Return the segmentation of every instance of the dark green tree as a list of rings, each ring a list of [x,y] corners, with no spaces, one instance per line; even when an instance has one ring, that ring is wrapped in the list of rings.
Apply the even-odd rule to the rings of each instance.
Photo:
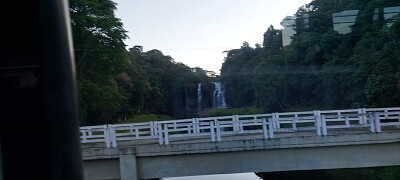
[[[76,67],[78,75],[79,103],[80,117],[83,124],[97,124],[112,120],[127,102],[127,98],[118,86],[116,79],[123,71],[128,62],[123,41],[127,38],[126,31],[123,29],[121,21],[115,17],[114,12],[116,8],[116,4],[110,0],[96,1],[98,0],[70,0],[70,11],[75,53]]]

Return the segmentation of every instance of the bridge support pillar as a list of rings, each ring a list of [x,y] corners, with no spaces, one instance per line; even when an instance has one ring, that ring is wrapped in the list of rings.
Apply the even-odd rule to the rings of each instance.
[[[120,166],[121,180],[139,180],[139,178],[137,168],[136,156],[134,155],[121,155],[119,159]]]

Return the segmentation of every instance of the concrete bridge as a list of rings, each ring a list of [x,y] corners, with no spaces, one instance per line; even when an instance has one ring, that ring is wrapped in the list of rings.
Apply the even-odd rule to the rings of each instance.
[[[248,172],[269,172],[278,171],[353,168],[400,165],[400,108],[382,108],[368,109],[357,109],[277,113],[264,114],[200,118],[142,123],[81,127],[81,137],[85,179],[143,179],[200,175],[237,173]]]

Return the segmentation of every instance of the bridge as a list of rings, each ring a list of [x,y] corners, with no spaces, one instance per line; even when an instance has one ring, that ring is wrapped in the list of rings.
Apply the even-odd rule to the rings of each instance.
[[[396,107],[389,108],[365,108],[341,110],[293,112],[198,118],[126,124],[112,124],[97,126],[80,127],[85,179],[144,179],[200,175],[237,173],[248,172],[265,172],[299,170],[353,168],[385,166],[400,165],[400,108]]]

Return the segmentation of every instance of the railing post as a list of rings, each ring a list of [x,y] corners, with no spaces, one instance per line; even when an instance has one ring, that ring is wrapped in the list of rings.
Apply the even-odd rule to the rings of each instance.
[[[240,124],[239,117],[240,116],[236,115],[235,116],[236,125],[237,127],[236,126],[237,130],[242,131],[243,131],[242,127],[240,127]]]
[[[218,120],[216,123],[216,127],[217,141],[220,142],[221,142],[221,135],[220,124]]]
[[[150,132],[151,136],[156,136],[155,132],[154,121],[150,121]]]
[[[363,120],[363,124],[368,124],[367,115],[367,113],[366,108],[362,108]]]
[[[129,124],[129,134],[132,135],[133,135],[133,128],[134,130],[133,126],[135,126],[131,124],[130,126]],[[151,126],[150,125],[150,127],[151,127]]]
[[[270,117],[268,120],[269,134],[269,136],[271,139],[274,138],[273,127],[273,121]]]
[[[156,122],[152,122],[154,123],[154,132],[155,136],[158,136],[160,132],[158,128],[159,128],[160,123]]]
[[[187,131],[189,135],[192,134],[195,128],[195,126],[194,128],[195,124],[190,124],[188,125],[187,126],[188,131],[187,129]]]
[[[111,146],[115,148],[117,147],[116,137],[116,133],[114,128],[110,125],[108,125],[108,127],[110,134]]]
[[[364,118],[363,112],[361,108],[360,109],[359,107],[358,112],[359,125],[365,124],[364,121],[365,121]]]
[[[169,143],[169,137],[168,124],[164,124],[164,134],[165,138],[164,136],[165,140],[165,144],[168,145]]]
[[[322,115],[321,119],[322,131],[322,135],[326,136],[327,134],[327,128],[326,119],[325,115]]]
[[[375,126],[375,122],[374,117],[372,114],[373,113],[368,113],[368,117],[370,125],[370,132],[376,132]]]
[[[350,123],[349,116],[345,116],[345,119],[346,127],[350,127]]]
[[[262,118],[262,122],[263,132],[264,139],[268,139],[268,134],[267,123],[265,118]]]
[[[199,125],[196,121],[196,118],[192,118],[192,122],[194,126],[193,127],[193,133],[196,134],[200,131],[197,130],[199,129]]]
[[[280,129],[279,116],[279,114],[277,113],[272,113],[272,119],[274,124],[274,128],[279,129]]]
[[[110,148],[111,146],[110,133],[108,129],[107,125],[105,125],[103,126],[104,132],[104,139],[106,144],[106,148]]]
[[[379,132],[377,133],[381,132],[380,116],[380,115],[377,111],[376,113],[374,113],[375,126],[376,132]]]
[[[157,128],[158,127],[156,131],[157,135],[158,133],[159,139],[159,144],[162,145],[163,144],[162,125],[161,124],[157,124]]]
[[[242,133],[244,132],[243,126],[243,123],[239,121],[236,123],[238,124],[238,128],[241,134]]]
[[[316,132],[317,136],[321,136],[322,135],[321,126],[322,122],[321,117],[322,116],[314,114],[315,118],[315,122]]]
[[[297,124],[296,126],[297,118],[297,117],[294,117],[292,120],[292,128],[293,130],[297,130]]]
[[[81,142],[86,142],[87,141],[87,137],[86,130],[84,130],[80,129],[81,135],[82,133],[81,138],[82,136]]]
[[[138,139],[140,135],[139,130],[136,126],[135,131],[135,135],[136,139]],[[132,127],[131,126],[131,128],[132,128]]]
[[[235,131],[239,131],[238,125],[237,122],[237,116],[236,115],[232,115],[233,130],[233,131],[237,132]]]
[[[315,118],[320,117],[321,119],[321,115],[320,110],[314,110],[314,114],[313,112]],[[315,122],[315,126],[316,124],[318,122]]]
[[[214,125],[214,121],[210,121],[210,126],[211,140],[213,142],[215,142],[215,130],[214,132],[215,128]]]

